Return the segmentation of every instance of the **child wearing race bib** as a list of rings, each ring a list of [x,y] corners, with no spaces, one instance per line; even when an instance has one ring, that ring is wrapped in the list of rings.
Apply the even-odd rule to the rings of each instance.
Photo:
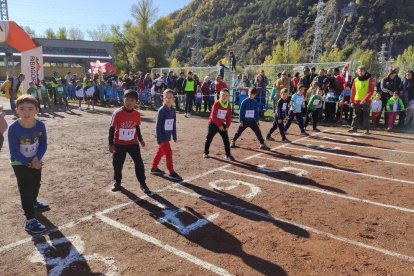
[[[144,164],[141,157],[139,143],[143,147],[145,147],[145,143],[142,137],[140,127],[141,120],[140,117],[140,113],[134,109],[138,99],[138,93],[135,91],[127,90],[124,99],[124,106],[114,111],[109,130],[109,150],[113,155],[114,179],[114,183],[111,190],[115,192],[121,190],[122,172],[123,164],[124,164],[127,152],[129,154],[134,162],[136,176],[140,185],[141,190],[145,193],[150,193],[145,181],[146,181]]]
[[[402,111],[405,109],[404,103],[403,102],[398,91],[393,92],[393,97],[390,98],[387,103],[386,107],[386,111],[389,112],[388,122],[388,126],[387,131],[390,131],[393,127],[396,120],[397,115]]]
[[[322,110],[322,106],[323,102],[322,99],[323,93],[323,89],[319,88],[318,87],[316,94],[312,96],[311,97],[308,104],[307,109],[306,117],[304,126],[305,128],[309,125],[310,117],[312,117],[313,131],[319,132],[320,131],[317,127],[319,116]]]
[[[233,138],[231,143],[231,147],[236,147],[236,142],[238,138],[239,138],[246,128],[251,128],[254,132],[256,136],[260,143],[260,149],[267,150],[271,150],[265,143],[259,127],[259,107],[258,103],[255,99],[256,95],[259,93],[261,88],[251,87],[248,91],[248,97],[241,103],[239,117],[240,124],[238,129]]]
[[[375,98],[371,103],[371,118],[373,126],[375,127],[378,125],[381,113],[382,107],[381,93],[376,92]]]
[[[276,141],[271,136],[276,129],[279,128],[279,131],[282,138],[282,142],[291,142],[286,138],[284,128],[283,121],[286,117],[287,114],[289,101],[288,100],[288,90],[287,88],[283,88],[280,92],[280,97],[277,103],[272,127],[271,128],[266,136],[266,140],[271,141]]]
[[[82,83],[80,80],[77,80],[76,82],[75,93],[76,97],[78,100],[78,106],[80,111],[83,111],[83,107],[82,109],[81,105],[84,98],[84,91]]]
[[[288,120],[285,126],[285,133],[288,130],[294,118],[296,118],[296,120],[301,131],[301,135],[306,136],[310,135],[305,131],[304,126],[303,118],[301,113],[302,107],[304,103],[304,95],[305,87],[302,85],[300,85],[297,92],[291,97],[290,107]]]
[[[41,81],[40,89],[40,93],[43,105],[44,105],[44,109],[48,109],[50,111],[48,112],[53,112],[53,108],[51,103],[49,93],[47,89],[46,84],[44,80]]]
[[[202,104],[203,96],[201,89],[201,86],[199,85],[197,85],[196,97],[195,101],[196,107],[196,112],[202,113],[201,112],[201,108]]]
[[[174,142],[177,143],[176,118],[176,112],[172,105],[175,102],[174,91],[170,89],[166,89],[163,93],[163,106],[158,110],[156,122],[156,137],[158,145],[157,151],[152,162],[151,174],[158,175],[163,175],[165,171],[159,170],[158,165],[162,157],[165,155],[167,168],[169,172],[168,178],[177,181],[182,181],[182,177],[177,174],[174,170],[173,166],[172,149],[171,151],[170,141],[173,137]]]
[[[226,160],[230,161],[234,161],[230,151],[230,146],[228,134],[228,129],[231,124],[231,114],[232,112],[230,103],[228,102],[229,96],[229,91],[226,87],[220,91],[220,99],[213,104],[209,119],[208,129],[208,133],[206,138],[203,157],[205,158],[209,158],[209,149],[212,141],[215,135],[219,133],[222,138],[225,150]]]
[[[35,117],[38,112],[38,101],[32,95],[22,95],[16,101],[16,112],[20,118],[10,125],[8,132],[8,138],[10,153],[10,161],[16,177],[21,200],[22,207],[26,218],[26,222],[24,226],[25,230],[34,234],[45,232],[47,228],[35,218],[35,209],[45,210],[49,208],[47,204],[39,202],[37,199],[41,183],[41,175],[43,164],[42,159],[47,149],[47,140],[46,129],[44,123],[35,119]]]
[[[92,85],[92,81],[88,80],[90,81],[87,81],[87,85],[84,89],[84,90],[86,97],[86,101],[87,105],[88,105],[86,109],[88,110],[90,109],[90,105],[92,105],[92,109],[94,112],[94,100],[93,98],[95,90],[94,86]]]
[[[29,87],[27,91],[27,94],[32,96],[38,101],[39,105],[38,108],[40,113],[41,111],[42,113],[40,106],[40,97],[38,93],[37,88],[34,82],[29,82]]]
[[[57,100],[59,104],[59,108],[62,109],[63,101],[65,104],[66,110],[70,109],[69,108],[68,102],[65,94],[64,87],[62,84],[62,83],[61,79],[58,79],[57,96]]]

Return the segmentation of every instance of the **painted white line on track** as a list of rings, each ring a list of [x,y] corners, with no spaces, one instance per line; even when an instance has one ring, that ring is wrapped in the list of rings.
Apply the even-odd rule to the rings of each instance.
[[[354,135],[352,135],[352,133],[345,132],[341,132],[337,131],[338,132],[333,132],[325,133],[325,135],[341,135],[343,136],[344,134],[349,135],[356,137],[363,138],[368,138],[368,139],[373,135],[384,136],[399,139],[397,138],[402,138],[411,139],[413,142],[400,141],[390,140],[385,140],[379,139],[382,140],[383,142],[390,143],[394,143],[408,145],[414,145],[414,134],[412,137],[405,137],[403,136],[399,137],[381,134],[376,133],[374,132],[370,132],[370,135],[365,135],[359,134],[358,136]],[[344,141],[347,142],[347,139]]]
[[[371,158],[356,156],[341,154],[336,153],[332,152],[329,152],[321,150],[315,150],[300,148],[296,148],[287,146],[284,148],[288,149],[302,151],[317,153],[322,154],[338,156],[349,158],[365,160],[383,163],[388,163],[393,164],[406,166],[410,166],[414,167],[414,164],[405,163],[392,161],[385,160],[379,159]]]
[[[105,216],[101,214],[97,214],[97,218],[98,218],[107,224],[113,227],[123,231],[127,232],[135,237],[152,244],[163,249],[164,250],[182,258],[196,265],[206,269],[219,275],[233,275],[224,269],[202,260],[190,254],[180,250],[157,239],[151,236],[137,230]]]
[[[310,191],[322,194],[336,197],[358,202],[360,202],[385,208],[389,209],[393,209],[404,212],[409,213],[414,213],[414,209],[407,208],[393,205],[386,204],[374,201],[355,197],[346,195],[339,193],[328,191],[322,189],[314,188],[289,182],[256,175],[243,173],[238,172],[225,169],[220,170],[224,172],[246,177],[253,178],[270,182],[275,183],[282,185],[296,188]]]
[[[91,215],[86,216],[77,220],[70,222],[64,225],[54,229],[49,230],[47,233],[50,233],[73,227],[82,222],[92,219],[97,213],[106,214],[134,203],[130,201],[131,202],[124,203],[108,208],[104,210]],[[32,241],[32,237],[29,237],[0,247],[0,254],[31,241]],[[231,164],[227,164],[222,166],[194,176],[182,181],[183,182],[189,182],[191,181],[215,172],[225,168],[231,166]],[[155,191],[155,193],[163,191],[169,187],[173,187],[180,184],[175,182],[174,184],[165,186],[165,187]],[[253,155],[242,160],[242,161],[246,161],[253,158],[258,157],[264,153],[258,153]],[[304,140],[317,134],[316,133],[309,136],[300,138],[291,142],[296,142]],[[272,149],[274,150],[285,147],[288,144],[283,144]],[[143,195],[136,200],[144,199],[148,197],[148,195]],[[329,130],[325,130],[321,132],[328,131]]]
[[[357,147],[362,148],[379,150],[386,151],[396,152],[410,154],[414,154],[414,152],[412,151],[405,151],[401,150],[389,149],[372,146],[353,145],[352,143],[340,143],[341,145],[345,145],[353,147]],[[318,142],[332,144],[338,145],[338,142],[326,141],[326,139],[320,139],[322,140],[318,140]],[[323,133],[321,132],[317,133],[315,134],[317,135]],[[296,142],[292,142],[293,145]],[[325,135],[327,134],[325,133],[324,133]],[[316,144],[316,141],[315,142]]]
[[[257,158],[273,161],[281,162],[290,164],[294,164],[302,166],[312,167],[314,168],[328,170],[340,172],[349,174],[356,175],[373,178],[390,181],[403,183],[406,184],[414,185],[413,181],[404,180],[402,179],[390,178],[374,175],[358,172],[349,171],[340,169],[323,166],[314,165],[301,162],[286,160],[284,160],[276,158],[270,158],[258,156]]]
[[[199,198],[205,201],[209,201],[222,204],[223,206],[230,207],[240,210],[244,211],[244,212],[268,219],[278,221],[298,227],[310,232],[323,236],[352,245],[360,247],[381,253],[386,255],[414,263],[414,257],[402,254],[392,251],[378,247],[369,245],[361,242],[356,241],[340,236],[327,232],[322,231],[308,226],[297,223],[267,214],[258,211],[245,208],[241,206],[235,205],[212,198],[200,195],[196,193],[190,192],[180,189],[172,188],[172,190],[188,195]],[[230,172],[232,171],[224,170]]]

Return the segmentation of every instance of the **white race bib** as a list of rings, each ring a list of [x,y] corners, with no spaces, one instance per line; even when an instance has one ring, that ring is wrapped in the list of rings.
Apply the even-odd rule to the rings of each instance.
[[[202,93],[200,92],[198,92],[196,96],[197,98],[201,98],[202,97]]]
[[[254,118],[255,111],[253,110],[246,110],[245,115],[246,118]]]
[[[398,102],[395,102],[393,105],[393,112],[397,112],[398,110]]]
[[[295,102],[297,105],[302,105],[303,103],[303,98],[297,98]]]
[[[319,99],[315,99],[313,102],[313,105],[316,106],[319,104],[320,100]]]
[[[59,92],[64,92],[64,88],[60,86],[57,88],[58,93]]]
[[[219,109],[217,114],[217,118],[220,119],[225,119],[227,112],[227,110],[223,110]]]
[[[38,146],[39,148],[39,144],[37,141],[36,143],[29,145],[25,145],[21,144],[20,147],[20,151],[26,158],[30,158],[35,156],[37,154]]]
[[[246,90],[240,90],[240,94],[241,96],[245,96],[246,94]]]
[[[328,98],[333,98],[334,97],[334,93],[330,92],[328,92],[327,95]]]
[[[173,129],[174,123],[174,119],[166,119],[165,122],[165,126],[164,124],[165,131],[172,131]]]
[[[136,131],[135,127],[134,129],[125,129],[121,128],[119,131],[119,140],[124,141],[129,141],[133,140],[135,136]]]
[[[286,111],[287,107],[287,103],[283,103],[282,108],[283,111]]]

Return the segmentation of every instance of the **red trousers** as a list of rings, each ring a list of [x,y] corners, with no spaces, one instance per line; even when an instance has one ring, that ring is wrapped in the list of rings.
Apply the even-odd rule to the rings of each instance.
[[[372,124],[375,125],[377,125],[379,122],[380,117],[381,113],[382,112],[372,112],[372,117],[371,115],[372,120]]]
[[[174,172],[173,165],[172,152],[171,147],[169,141],[167,141],[160,144],[159,145],[156,153],[152,162],[152,168],[157,168],[160,161],[163,156],[165,155],[167,168],[170,173]]]
[[[388,124],[388,128],[393,128],[395,122],[398,114],[398,112],[391,112],[389,113]]]

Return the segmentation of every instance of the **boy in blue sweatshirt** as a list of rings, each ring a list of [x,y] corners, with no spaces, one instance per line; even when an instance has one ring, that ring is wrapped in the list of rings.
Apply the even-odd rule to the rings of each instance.
[[[49,208],[47,204],[37,201],[38,196],[41,183],[41,175],[43,164],[42,159],[47,149],[47,140],[46,129],[44,123],[35,119],[35,117],[39,110],[38,108],[39,104],[35,97],[29,95],[22,95],[16,101],[16,108],[15,110],[19,117],[19,119],[13,122],[10,126],[8,132],[8,138],[10,153],[10,161],[16,176],[23,210],[26,218],[26,222],[24,226],[25,230],[33,234],[41,233],[47,231],[46,227],[35,218],[35,209],[41,210],[45,210]]]
[[[271,150],[265,143],[260,130],[259,125],[259,107],[258,103],[255,98],[260,88],[252,87],[248,90],[248,96],[250,96],[243,101],[240,107],[239,118],[240,123],[237,131],[234,137],[231,142],[231,147],[234,148],[236,147],[236,142],[246,128],[251,128],[256,135],[260,143],[260,149],[267,150]]]
[[[158,165],[162,157],[165,155],[166,159],[167,168],[169,172],[168,178],[178,181],[183,181],[182,177],[177,174],[174,170],[173,165],[172,152],[170,144],[171,137],[175,141],[173,142],[177,142],[176,119],[176,112],[172,105],[175,102],[174,91],[170,89],[166,89],[163,93],[163,105],[158,111],[156,123],[156,137],[158,145],[158,149],[154,158],[152,162],[151,174],[156,175],[163,175],[165,171],[159,170]]]
[[[277,103],[274,118],[273,124],[266,137],[266,140],[271,141],[275,141],[275,139],[271,136],[276,129],[279,128],[279,131],[282,138],[282,142],[289,143],[287,142],[291,142],[286,138],[284,128],[283,122],[286,117],[289,102],[288,99],[288,90],[284,87],[280,92],[280,98]]]

